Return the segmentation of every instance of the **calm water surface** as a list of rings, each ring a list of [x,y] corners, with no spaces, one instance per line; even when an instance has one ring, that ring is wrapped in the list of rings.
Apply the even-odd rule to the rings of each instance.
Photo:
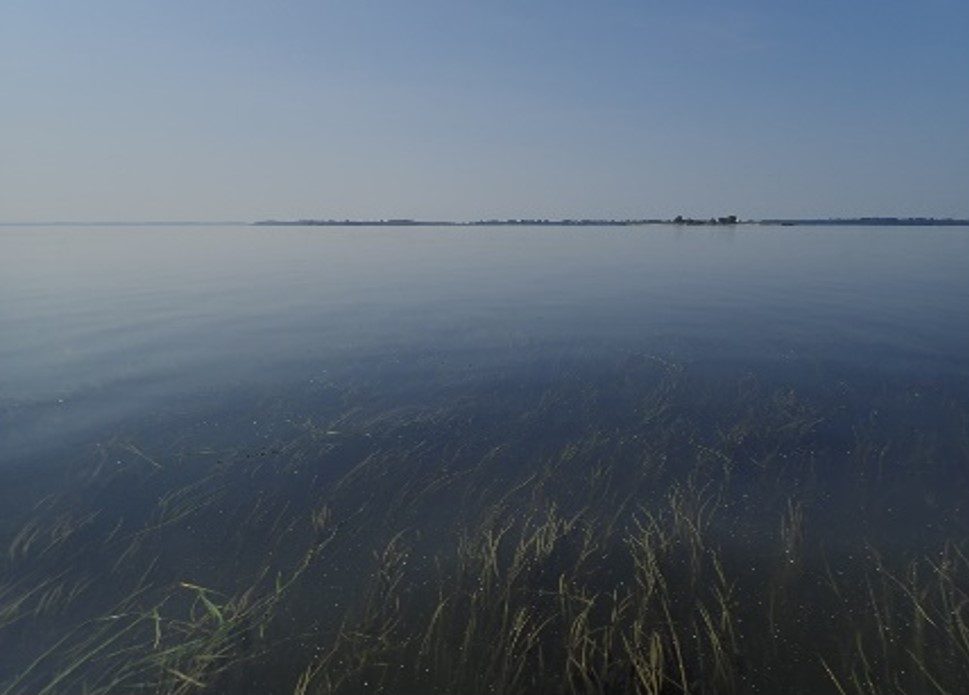
[[[551,692],[766,692],[785,684],[790,692],[917,692],[937,681],[949,692],[969,674],[969,636],[951,616],[966,617],[969,436],[969,228],[951,228],[313,228],[230,227],[0,228],[0,541],[10,549],[0,567],[0,692],[128,692],[134,682],[151,682],[156,692],[293,692],[305,672],[307,692],[540,692],[555,673]],[[652,608],[632,541],[645,527],[666,563],[665,599]],[[529,553],[528,573],[518,573],[514,540],[466,592],[461,588],[482,556],[466,550],[503,528]],[[535,630],[532,641],[508,643],[488,669],[467,655],[499,643],[512,627],[493,616],[518,610]],[[565,638],[587,604],[589,664],[578,668]],[[651,653],[646,626],[661,647],[655,691],[634,655]],[[92,636],[128,647],[125,656],[105,656]],[[524,542],[545,521],[549,552]],[[249,588],[261,613],[247,614],[236,599]],[[605,604],[626,590],[631,593],[619,613]],[[393,621],[379,597],[397,592]],[[849,690],[866,678],[881,689]],[[554,606],[537,598],[559,592]],[[582,591],[587,603],[566,604]]]
[[[5,459],[25,459],[64,438],[94,439],[170,407],[191,408],[196,399],[206,399],[205,414],[217,416],[219,398],[241,388],[287,389],[344,370],[385,369],[383,388],[394,391],[395,380],[435,366],[468,375],[588,351],[590,358],[638,351],[708,367],[742,365],[751,369],[787,370],[795,379],[806,364],[930,382],[964,379],[969,371],[969,233],[963,228],[797,228],[677,229],[668,227],[556,229],[384,229],[206,227],[192,228],[5,228],[0,236],[0,392],[5,410]]]

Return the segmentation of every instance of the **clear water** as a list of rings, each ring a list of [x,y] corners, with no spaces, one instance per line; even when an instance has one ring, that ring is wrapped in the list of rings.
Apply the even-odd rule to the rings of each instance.
[[[953,693],[969,672],[969,643],[954,616],[967,619],[969,438],[969,230],[965,228],[316,228],[2,228],[0,236],[0,543],[8,547],[0,579],[0,692],[126,692],[148,681],[157,692],[292,692],[307,667],[309,692],[651,692],[628,651],[604,649],[605,625],[615,625],[615,643],[631,644],[636,615],[663,647],[658,692],[835,692],[928,692],[934,682]],[[518,540],[553,509],[568,530],[512,582],[515,542],[500,545],[492,575],[515,585],[502,597],[462,585],[475,560],[461,550],[499,527]],[[646,518],[664,535],[667,583],[692,587],[670,592],[659,613],[638,588],[628,547]],[[507,648],[491,671],[480,664],[510,625],[483,619],[477,591],[500,612],[528,606],[539,629],[530,647]],[[562,651],[578,605],[567,607],[557,577],[594,596],[590,664],[575,666]],[[721,647],[696,645],[721,569],[732,592],[719,618]],[[251,596],[276,596],[259,620],[239,610],[241,628],[228,616],[249,587]],[[630,590],[628,616],[611,621],[607,598]],[[595,541],[595,560],[577,558],[580,529]],[[400,582],[382,588],[381,562],[400,570]],[[392,595],[393,628],[379,627]],[[461,643],[475,614],[481,632]],[[560,591],[554,606],[536,598]],[[446,588],[456,592],[435,614]]]

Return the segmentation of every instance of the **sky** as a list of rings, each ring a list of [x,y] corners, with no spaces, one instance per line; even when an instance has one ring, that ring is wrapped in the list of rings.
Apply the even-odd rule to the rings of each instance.
[[[244,220],[298,218],[670,217],[674,215],[764,217],[919,215],[969,217],[969,3],[965,0],[791,0],[575,2],[571,0],[254,2],[249,0],[4,0],[0,5],[0,221],[101,220]]]

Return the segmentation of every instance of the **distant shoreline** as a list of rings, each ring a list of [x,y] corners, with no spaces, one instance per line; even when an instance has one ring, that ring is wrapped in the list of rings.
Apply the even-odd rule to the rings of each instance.
[[[307,219],[292,220],[228,221],[60,221],[0,222],[0,227],[163,227],[220,226],[309,226],[332,227],[475,227],[516,226],[581,227],[618,227],[660,225],[728,227],[740,225],[809,226],[969,226],[969,219],[923,217],[909,218],[887,217],[831,218],[780,218],[742,219],[729,216],[720,218],[626,219],[493,219],[466,221],[394,219],[363,220]]]
[[[628,219],[496,219],[465,221],[394,219],[366,220],[303,219],[299,220],[266,220],[254,222],[252,226],[314,226],[337,227],[389,227],[434,226],[457,227],[496,226],[621,226],[671,225],[684,226],[726,226],[749,225],[798,226],[969,226],[969,219],[937,218],[860,217],[856,218],[802,218],[740,219],[733,215],[716,218]]]

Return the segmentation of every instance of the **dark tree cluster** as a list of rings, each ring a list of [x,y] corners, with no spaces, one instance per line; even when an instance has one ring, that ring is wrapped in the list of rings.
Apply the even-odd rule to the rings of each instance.
[[[735,215],[730,215],[707,219],[685,218],[680,214],[672,221],[676,224],[695,225],[733,225],[738,223],[738,217]]]

